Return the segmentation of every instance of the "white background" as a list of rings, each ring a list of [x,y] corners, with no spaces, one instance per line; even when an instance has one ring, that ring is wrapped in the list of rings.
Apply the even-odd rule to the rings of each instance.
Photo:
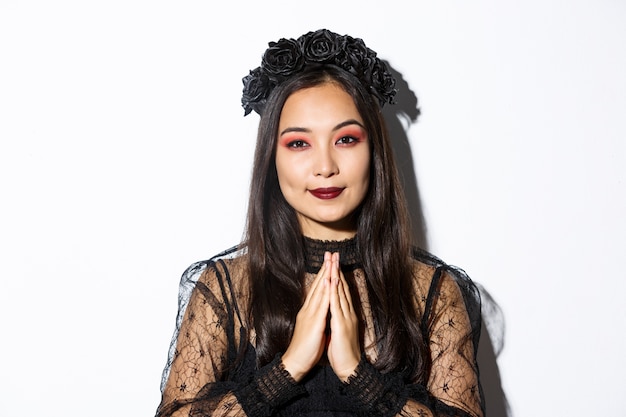
[[[362,38],[398,71],[418,98],[422,113],[416,124],[406,125],[428,230],[429,249],[448,262],[463,267],[499,303],[505,322],[504,346],[497,360],[503,389],[514,416],[624,416],[625,331],[623,254],[626,247],[626,46],[626,3],[618,0],[584,1],[294,1],[215,2],[203,1],[0,1],[0,350],[0,416],[152,416],[160,399],[159,380],[174,322],[178,279],[185,266],[237,243],[242,235],[250,164],[258,117],[244,117],[240,105],[241,77],[258,64],[268,42],[323,27]]]

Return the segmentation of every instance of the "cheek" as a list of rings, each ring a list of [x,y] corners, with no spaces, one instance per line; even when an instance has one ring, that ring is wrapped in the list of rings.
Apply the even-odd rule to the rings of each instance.
[[[355,174],[355,179],[357,179],[364,184],[365,188],[367,189],[369,185],[370,173],[370,154],[369,150],[354,161],[353,170]]]
[[[284,189],[288,181],[285,174],[286,172],[284,168],[281,165],[277,164],[276,167],[278,182],[279,187],[283,193],[284,195]]]
[[[280,147],[276,152],[275,159],[275,161],[274,161],[279,184],[282,184],[284,181],[285,173],[288,172],[285,166],[285,157],[281,151]]]
[[[295,158],[290,158],[287,156],[282,156],[278,153],[276,160],[276,168],[279,185],[284,194],[288,187],[292,187],[296,185],[300,182],[299,180],[300,174],[298,169],[299,165],[292,160]]]
[[[360,177],[362,185],[362,194],[360,197],[361,201],[360,202],[362,203],[369,190],[371,184],[370,183],[370,165],[369,156],[366,163],[366,164],[361,166],[361,170]]]

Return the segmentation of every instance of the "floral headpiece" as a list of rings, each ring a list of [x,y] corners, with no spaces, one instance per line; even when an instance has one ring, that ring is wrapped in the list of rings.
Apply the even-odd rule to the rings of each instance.
[[[389,71],[386,64],[378,58],[376,52],[368,48],[361,39],[337,34],[325,29],[321,29],[303,35],[297,39],[281,39],[277,42],[270,42],[268,47],[263,56],[261,66],[254,69],[242,80],[244,85],[242,99],[242,105],[246,116],[253,110],[260,114],[265,106],[267,99],[274,88],[292,75],[301,71],[310,65],[333,65],[343,69],[357,77],[364,86],[378,99],[381,106],[387,103],[393,104],[396,92],[395,80]]]

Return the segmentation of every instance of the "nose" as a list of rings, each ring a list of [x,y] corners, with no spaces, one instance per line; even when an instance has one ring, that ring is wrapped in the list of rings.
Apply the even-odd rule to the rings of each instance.
[[[339,168],[335,156],[331,148],[321,147],[316,150],[314,157],[313,168],[315,176],[329,177],[339,174]]]

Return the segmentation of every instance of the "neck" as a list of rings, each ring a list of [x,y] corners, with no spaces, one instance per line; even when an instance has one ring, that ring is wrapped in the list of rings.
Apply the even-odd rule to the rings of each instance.
[[[309,231],[303,231],[303,236],[312,239],[326,241],[341,241],[354,238],[357,233],[354,231],[335,231],[328,233],[312,233]]]
[[[328,241],[339,241],[354,238],[356,234],[356,230],[352,221],[343,221],[332,223],[321,224],[308,221],[304,219],[300,219],[300,227],[304,236],[313,239]]]
[[[340,262],[342,269],[351,270],[360,267],[361,263],[356,236],[342,240],[319,240],[307,237],[304,237],[303,242],[306,261],[306,271],[310,273],[317,273],[322,265],[324,257],[324,253],[328,251],[332,253],[337,252],[340,254]]]

